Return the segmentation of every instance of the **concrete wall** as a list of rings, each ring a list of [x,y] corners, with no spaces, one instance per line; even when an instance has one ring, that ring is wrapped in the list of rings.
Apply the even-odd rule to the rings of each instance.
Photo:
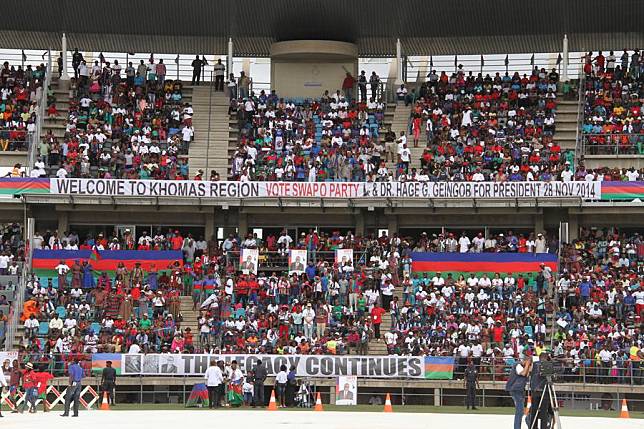
[[[276,90],[278,96],[293,97],[320,97],[327,89],[331,94],[341,87],[347,71],[357,77],[358,69],[358,51],[356,45],[344,42],[311,40],[295,40],[275,43],[271,46],[271,88]]]
[[[277,94],[281,97],[304,97],[319,98],[327,89],[332,95],[337,89],[341,89],[343,80],[347,69],[354,74],[355,65],[350,62],[314,63],[312,62],[272,62],[271,75],[271,88],[276,90]]]
[[[584,164],[586,168],[594,169],[603,167],[618,168],[624,169],[634,167],[637,169],[644,167],[644,156],[640,155],[586,155],[584,158]]]

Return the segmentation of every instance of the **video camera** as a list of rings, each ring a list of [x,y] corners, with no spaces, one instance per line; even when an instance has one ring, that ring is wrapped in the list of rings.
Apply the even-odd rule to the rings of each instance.
[[[547,380],[551,381],[559,376],[563,372],[563,368],[554,361],[549,359],[540,360],[539,371],[539,376]]]

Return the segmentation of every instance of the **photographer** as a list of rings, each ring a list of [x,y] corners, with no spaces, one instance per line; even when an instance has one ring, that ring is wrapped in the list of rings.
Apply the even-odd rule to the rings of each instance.
[[[534,362],[530,380],[530,387],[533,405],[527,418],[527,424],[529,429],[537,429],[536,421],[537,417],[540,421],[539,426],[542,429],[548,429],[551,420],[552,410],[549,390],[545,388],[549,377],[553,376],[553,370],[551,357],[548,351],[544,350],[539,356],[537,361]]]
[[[524,412],[525,390],[528,380],[528,376],[532,368],[532,354],[531,350],[526,350],[525,357],[522,361],[515,364],[510,372],[508,381],[507,381],[505,389],[511,396],[514,402],[515,406],[514,429],[521,429],[521,422]]]

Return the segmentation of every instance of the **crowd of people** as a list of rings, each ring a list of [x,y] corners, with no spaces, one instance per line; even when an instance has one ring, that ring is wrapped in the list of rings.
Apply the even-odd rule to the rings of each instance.
[[[460,68],[450,75],[432,70],[419,90],[404,97],[412,102],[411,133],[414,147],[418,147],[422,139],[427,145],[421,158],[421,175],[427,176],[432,180],[480,180],[509,181],[558,180],[561,173],[567,170],[573,171],[574,153],[562,150],[558,142],[554,139],[557,104],[557,85],[560,77],[557,72],[535,67],[530,74],[510,73],[490,75],[466,73]]]
[[[75,74],[70,86],[70,103],[63,139],[58,139],[51,130],[43,136],[38,148],[39,159],[36,163],[34,176],[119,178],[134,179],[188,179],[188,148],[195,134],[192,125],[193,108],[183,98],[183,83],[179,80],[166,79],[167,69],[161,58],[157,62],[152,55],[147,62],[142,60],[136,66],[131,62],[122,66],[116,59],[112,63],[103,57],[89,64],[77,50],[73,53],[72,65]],[[47,113],[50,117],[58,117],[55,100],[51,100]]]
[[[555,356],[566,361],[566,374],[572,378],[607,375],[596,368],[619,372],[621,382],[638,373],[642,339],[639,326],[644,305],[641,267],[644,251],[641,235],[627,235],[605,230],[592,230],[564,248],[560,278],[545,265],[539,272],[525,273],[412,273],[412,251],[467,252],[508,252],[557,253],[559,242],[542,234],[514,234],[511,230],[487,236],[452,233],[406,237],[397,234],[363,237],[336,232],[326,235],[312,231],[294,239],[285,231],[262,240],[253,235],[206,241],[200,253],[186,252],[187,237],[170,241],[185,252],[183,261],[145,271],[138,265],[129,270],[120,266],[114,274],[94,272],[90,262],[61,261],[54,276],[28,279],[29,315],[23,314],[25,329],[23,351],[36,354],[58,368],[55,356],[100,352],[335,354],[369,354],[370,343],[383,341],[390,354],[457,356],[457,375],[461,375],[468,358],[480,365],[482,376],[499,377],[525,350],[550,348],[551,336]],[[239,249],[258,248],[261,254],[308,248],[310,260],[302,274],[289,274],[287,264],[276,264],[246,275],[238,272]],[[341,265],[318,255],[335,248],[354,248],[354,262]],[[192,296],[193,309],[198,312],[196,325],[186,326],[181,309],[181,296]],[[97,238],[92,246],[100,246],[115,239]],[[146,234],[136,238],[136,243],[156,240]],[[116,241],[127,249],[128,237],[116,237]],[[44,247],[57,240],[42,239]]]
[[[30,65],[14,65],[5,60],[0,69],[0,151],[26,151],[28,135],[34,132],[38,107],[38,102],[41,100],[46,69],[43,63],[34,67]]]
[[[366,177],[385,165],[379,135],[383,123],[385,106],[381,100],[373,97],[368,100],[355,102],[339,90],[331,94],[327,91],[317,100],[280,98],[273,90],[269,95],[262,91],[258,95],[251,93],[246,98],[231,99],[231,112],[237,116],[239,131],[239,144],[231,160],[231,177],[235,180],[248,181],[252,180],[293,181],[364,181]]]
[[[639,50],[630,53],[625,50],[619,58],[611,50],[606,57],[600,50],[595,57],[591,51],[584,56],[585,85],[584,89],[584,116],[582,128],[586,152],[590,154],[644,154],[644,133],[642,125],[642,101],[644,97],[644,61]]]
[[[4,345],[9,319],[13,302],[18,284],[16,278],[22,274],[25,249],[25,245],[22,234],[22,229],[20,225],[16,223],[4,224],[0,226],[0,346]]]

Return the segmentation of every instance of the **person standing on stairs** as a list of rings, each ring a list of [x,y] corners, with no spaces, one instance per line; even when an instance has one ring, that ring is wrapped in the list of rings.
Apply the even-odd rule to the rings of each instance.
[[[215,91],[219,91],[223,92],[223,88],[225,73],[225,67],[222,63],[221,59],[218,59],[216,64],[213,67],[214,72],[215,76]]]
[[[199,55],[196,55],[196,58],[192,61],[191,65],[193,68],[192,82],[193,87],[194,85],[199,86],[201,77],[201,71],[203,64],[202,60],[199,57]]]
[[[385,311],[380,305],[377,301],[371,311],[371,315],[374,332],[374,335],[378,342],[382,341],[381,340],[380,335],[380,327],[382,323],[382,317]]]

